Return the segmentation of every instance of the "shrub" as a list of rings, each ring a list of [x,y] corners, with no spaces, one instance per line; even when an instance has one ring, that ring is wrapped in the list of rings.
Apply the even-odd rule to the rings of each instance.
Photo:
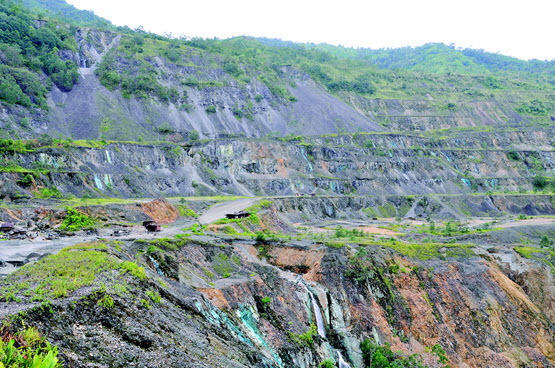
[[[95,225],[94,219],[81,212],[80,212],[75,209],[67,207],[67,215],[64,220],[61,226],[60,225],[60,230],[75,231],[85,228],[89,228]]]
[[[549,248],[553,243],[549,238],[548,236],[544,234],[541,239],[539,243],[539,246],[542,248]]]
[[[6,325],[0,330],[0,367],[23,367],[52,368],[59,367],[57,355],[58,353],[57,347],[52,347],[49,342],[44,339],[35,328],[30,327],[25,330],[14,333],[13,334]]]
[[[45,199],[52,198],[56,198],[60,199],[64,197],[63,196],[61,192],[56,188],[41,188],[37,194],[36,195],[37,198],[41,198]]]
[[[238,107],[234,107],[236,108],[233,108],[233,114],[237,119],[241,119],[242,118],[244,114],[242,110]]]
[[[24,187],[28,187],[32,184],[33,184],[34,179],[32,175],[31,174],[27,174],[26,176],[17,180],[17,184]]]
[[[534,187],[539,189],[543,189],[548,186],[550,182],[550,178],[546,177],[542,175],[536,175],[533,180],[533,185]]]
[[[157,304],[160,304],[161,302],[161,295],[156,291],[154,291],[150,290],[146,292],[147,296],[149,296],[150,299]]]
[[[507,156],[510,160],[517,161],[521,158],[516,150],[510,150],[507,152]]]
[[[313,323],[309,329],[303,334],[296,334],[289,332],[289,338],[298,345],[301,346],[312,347],[313,345],[313,339],[317,334],[317,326]]]
[[[164,134],[170,134],[174,133],[174,129],[173,128],[169,123],[165,122],[163,122],[158,128],[157,130],[161,133]]]
[[[190,141],[195,141],[199,140],[200,136],[199,132],[196,130],[190,131],[188,136]]]
[[[41,147],[53,145],[53,141],[52,137],[45,133],[38,138],[38,142]]]
[[[206,107],[205,111],[209,114],[215,114],[216,112],[216,107],[214,105],[210,105]]]
[[[255,240],[258,242],[265,242],[266,240],[266,234],[265,234],[261,231],[257,231],[255,235]]]
[[[136,263],[128,261],[125,261],[120,264],[120,268],[124,271],[129,273],[133,276],[143,281],[146,277],[145,268],[141,267]]]

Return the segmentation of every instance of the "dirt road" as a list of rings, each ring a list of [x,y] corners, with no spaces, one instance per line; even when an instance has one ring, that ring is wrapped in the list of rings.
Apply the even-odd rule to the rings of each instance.
[[[95,236],[77,236],[63,237],[53,240],[45,240],[42,235],[35,239],[13,240],[5,240],[0,242],[0,277],[13,272],[16,268],[12,266],[12,262],[25,263],[31,260],[35,260],[46,254],[51,254],[59,252],[62,248],[82,242],[96,240],[100,238],[122,240],[145,239],[155,239],[159,237],[172,237],[176,234],[181,233],[183,227],[188,227],[195,222],[184,219],[178,219],[177,221],[164,227],[160,233],[149,233],[141,226],[134,226],[126,229],[131,233],[126,236],[114,238],[111,235],[113,231],[109,228],[103,228],[99,229],[99,234]],[[217,204],[208,209],[198,220],[202,224],[208,224],[225,217],[225,213],[231,213],[243,210],[255,204],[260,199],[254,198],[246,198]]]
[[[206,225],[218,220],[224,218],[227,213],[232,213],[246,209],[254,204],[259,201],[259,199],[253,198],[245,198],[221,203],[215,205],[211,207],[197,219],[202,225]]]

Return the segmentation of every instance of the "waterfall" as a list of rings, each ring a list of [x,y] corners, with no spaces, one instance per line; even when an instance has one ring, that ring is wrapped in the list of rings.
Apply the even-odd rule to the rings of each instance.
[[[345,362],[342,356],[340,351],[337,351],[338,354],[339,368],[350,368],[350,365]]]
[[[318,305],[312,292],[307,288],[308,291],[311,297],[313,307],[316,318],[318,334],[323,338],[326,338],[326,335],[324,323],[321,311]]]
[[[317,329],[318,333],[322,338],[326,338],[326,334],[324,322],[321,310],[320,309],[313,294],[305,283],[303,279],[299,275],[297,282],[302,284],[306,289],[310,295],[314,312],[316,319]]]

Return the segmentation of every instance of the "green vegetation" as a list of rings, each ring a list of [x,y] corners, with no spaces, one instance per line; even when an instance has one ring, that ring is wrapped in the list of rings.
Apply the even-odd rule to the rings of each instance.
[[[224,278],[226,278],[230,277],[233,270],[231,264],[230,264],[228,256],[222,253],[221,253],[216,256],[216,257],[214,261],[213,266],[214,271]]]
[[[26,265],[4,279],[0,280],[0,301],[8,302],[17,301],[46,301],[67,296],[82,287],[95,285],[101,276],[111,270],[119,270],[121,275],[127,273],[141,280],[146,278],[145,269],[130,261],[121,262],[106,252],[106,248],[113,243],[102,241],[89,243],[84,243],[67,248],[57,254],[47,257],[35,263]]]
[[[323,44],[302,44],[266,38],[238,37],[224,40],[192,38],[174,39],[146,32],[141,27],[133,31],[126,27],[115,27],[105,20],[89,12],[78,10],[61,0],[44,1],[26,0],[21,4],[11,0],[4,0],[0,8],[0,60],[0,99],[9,104],[17,104],[28,107],[46,107],[46,93],[52,84],[66,92],[77,82],[77,67],[66,53],[77,51],[75,36],[78,31],[93,45],[99,42],[94,30],[87,30],[91,26],[103,29],[107,40],[118,35],[122,36],[118,46],[110,50],[95,71],[101,83],[111,90],[119,90],[126,98],[155,99],[164,104],[173,104],[180,110],[189,112],[193,107],[188,96],[190,89],[218,88],[233,85],[246,90],[245,85],[256,80],[265,84],[274,98],[267,98],[269,104],[290,104],[297,100],[290,92],[296,82],[291,69],[306,73],[329,92],[343,98],[349,95],[359,95],[351,101],[360,101],[364,105],[366,99],[420,99],[432,95],[438,114],[464,113],[467,101],[501,99],[507,102],[512,110],[524,115],[533,123],[547,124],[555,106],[551,98],[554,90],[552,75],[555,70],[555,62],[533,60],[526,61],[473,49],[463,50],[437,43],[420,46],[386,50],[354,49]],[[231,111],[236,118],[253,119],[253,104],[263,103],[266,96],[256,92],[244,102],[232,106]],[[386,155],[392,152],[373,146],[376,155]],[[218,112],[215,104],[204,107],[209,114]],[[28,130],[29,120],[21,119],[20,126]],[[165,126],[160,129],[165,135],[173,131]],[[384,117],[381,124],[388,125],[391,121]],[[40,79],[43,74],[47,76],[46,84]],[[159,62],[166,64],[164,68],[159,68]],[[368,113],[380,113],[377,108]]]
[[[189,243],[189,240],[185,238],[171,239],[166,237],[162,238],[155,239],[148,241],[143,241],[148,245],[147,252],[149,254],[156,251],[156,250],[175,251],[183,247]]]
[[[183,204],[180,204],[176,206],[178,209],[180,216],[185,217],[198,218],[198,214],[187,206]]]
[[[548,248],[552,250],[555,250],[554,246],[553,248],[554,242],[551,240],[550,240],[548,236],[544,234],[541,239],[539,243],[540,248]]]
[[[551,110],[547,105],[547,104],[542,101],[536,99],[526,103],[522,103],[519,107],[516,108],[516,111],[520,113],[525,114],[537,116],[546,116]]]
[[[480,98],[490,98],[496,94],[517,91],[526,91],[530,101],[513,107],[522,113],[535,117],[547,116],[553,107],[543,91],[553,91],[548,75],[555,69],[553,63],[536,61],[528,62],[475,50],[456,50],[441,44],[429,44],[421,47],[390,50],[349,49],[327,45],[298,44],[271,39],[240,37],[223,40],[194,38],[189,40],[168,39],[141,31],[125,34],[117,50],[112,50],[96,71],[103,85],[111,89],[121,89],[125,96],[133,95],[143,98],[157,98],[163,102],[172,102],[180,106],[187,106],[187,88],[204,88],[225,86],[232,82],[242,86],[256,78],[265,84],[273,95],[281,99],[282,103],[289,103],[297,100],[288,92],[288,85],[294,85],[294,79],[282,69],[284,65],[303,71],[333,94],[357,94],[363,97],[392,98],[424,97],[429,93],[440,98],[438,110],[456,111],[460,109],[460,101]],[[226,76],[210,77],[199,70],[183,77],[179,86],[165,87],[161,80],[168,77],[156,69],[155,57],[162,58],[168,63],[181,67],[206,67],[200,60],[210,61],[210,68],[221,69]],[[237,118],[248,117],[252,109],[248,106],[234,106],[231,111]],[[217,109],[213,104],[205,108],[208,114],[216,113]],[[252,98],[259,104],[264,98],[260,93]]]
[[[59,50],[77,50],[74,37],[75,29],[59,22],[55,19],[50,19],[39,27],[35,22],[37,16],[10,0],[5,0],[0,5],[0,56],[2,60],[0,67],[0,99],[10,104],[17,104],[27,107],[35,106],[41,108],[46,108],[46,94],[51,85],[54,84],[63,91],[70,91],[78,79],[77,65],[72,61],[68,60],[64,61],[59,57]],[[48,77],[47,83],[41,82],[41,72]]]
[[[288,332],[288,335],[291,341],[301,347],[312,347],[314,342],[314,337],[317,336],[317,326],[313,323],[311,326],[305,333],[301,334],[295,334],[291,332]]]
[[[426,368],[421,358],[418,354],[414,354],[407,357],[402,354],[391,350],[389,343],[384,344],[383,346],[379,346],[372,342],[368,339],[364,339],[360,345],[363,357],[364,367],[381,368]],[[440,359],[440,364],[444,364],[447,362]],[[444,368],[448,367],[446,364]]]
[[[325,360],[319,364],[319,368],[335,368],[335,365],[333,361],[329,360]]]
[[[555,185],[555,180],[552,178],[544,176],[544,175],[539,174],[535,176],[533,180],[533,184],[534,188],[541,190],[545,189],[549,186],[551,185]]]
[[[51,344],[43,338],[35,327],[28,327],[18,331],[12,332],[10,325],[5,323],[0,330],[0,367],[4,368],[57,368],[61,367],[57,357],[58,351],[56,346],[52,347]]]
[[[394,240],[387,242],[381,242],[378,244],[392,249],[410,258],[422,260],[435,259],[442,259],[450,257],[459,258],[466,258],[474,255],[472,248],[475,246],[471,244],[443,243],[411,243]],[[439,250],[443,248],[445,249],[445,254],[442,254]]]
[[[185,232],[191,232],[194,234],[198,235],[202,235],[203,234],[205,229],[206,229],[206,225],[202,225],[194,223],[192,226],[181,229]]]
[[[151,306],[149,300],[143,298],[143,299],[140,300],[141,305],[146,309],[151,309]]]
[[[107,293],[105,293],[102,298],[99,299],[97,304],[102,306],[106,309],[110,309],[114,308],[115,303],[111,295]]]
[[[63,198],[63,196],[61,192],[56,188],[40,188],[38,192],[35,194],[37,198],[47,199],[50,198],[55,198],[59,199]]]
[[[526,246],[514,247],[515,251],[525,258],[532,259],[545,264],[551,268],[551,272],[555,275],[555,251],[551,244],[549,249],[545,249]]]
[[[329,242],[325,242],[326,246],[333,248],[339,249],[343,248],[346,244],[345,242],[335,241],[327,241]]]
[[[364,232],[363,230],[357,230],[356,228],[350,229],[352,230],[345,229],[340,225],[339,224],[335,230],[334,237],[339,238],[347,238],[350,240],[354,241],[358,238],[363,238],[368,236],[369,234]]]
[[[249,217],[232,219],[223,218],[213,223],[217,225],[235,224],[243,231],[240,233],[235,229],[229,226],[222,227],[222,230],[228,234],[247,236],[254,238],[260,242],[266,241],[267,237],[276,238],[277,235],[272,233],[266,229],[261,229],[261,221],[257,212],[263,209],[266,209],[270,207],[272,202],[268,200],[261,200],[260,202],[244,210],[250,214]]]
[[[69,207],[65,210],[67,210],[67,215],[61,225],[59,229],[65,231],[76,231],[80,230],[84,228],[90,228],[95,226],[95,222],[94,219],[83,213],[73,208]]]
[[[158,291],[156,291],[148,290],[146,293],[147,295],[154,303],[159,304],[161,303],[161,296]]]
[[[111,28],[111,23],[107,20],[96,15],[90,11],[77,9],[63,0],[50,0],[46,1],[34,0],[23,0],[21,4],[37,13],[40,19],[56,17],[61,19],[65,22],[85,27],[90,27]]]
[[[271,302],[271,298],[269,297],[265,297],[261,299],[262,304],[266,307],[267,305],[268,307]]]
[[[436,225],[434,221],[430,220],[427,226],[424,223],[418,231],[420,233],[424,233],[441,236],[450,237],[461,235],[479,233],[495,230],[499,230],[497,228],[493,228],[491,224],[487,222],[480,226],[473,229],[471,229],[465,224],[458,221],[446,221],[443,226]]]

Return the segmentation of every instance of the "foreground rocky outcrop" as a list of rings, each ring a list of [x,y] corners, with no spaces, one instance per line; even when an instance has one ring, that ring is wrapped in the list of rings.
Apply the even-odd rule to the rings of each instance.
[[[508,247],[479,257],[480,247],[459,253],[454,247],[445,258],[410,259],[380,243],[334,247],[308,242],[257,242],[237,238],[199,237],[195,240],[168,240],[125,242],[100,242],[73,247],[60,253],[69,268],[81,252],[90,252],[89,258],[106,257],[106,266],[97,271],[94,281],[60,298],[35,298],[38,289],[31,278],[49,265],[60,264],[56,255],[26,267],[1,282],[2,316],[19,314],[14,323],[35,326],[59,347],[62,362],[73,367],[314,367],[326,359],[337,361],[339,351],[353,367],[363,367],[360,343],[365,337],[407,354],[418,353],[427,366],[440,366],[438,355],[428,349],[437,344],[444,350],[451,367],[555,367],[555,327],[553,323],[554,279],[546,264],[524,258]],[[322,313],[325,338],[316,331],[317,313]],[[59,269],[61,279],[65,273]]]

